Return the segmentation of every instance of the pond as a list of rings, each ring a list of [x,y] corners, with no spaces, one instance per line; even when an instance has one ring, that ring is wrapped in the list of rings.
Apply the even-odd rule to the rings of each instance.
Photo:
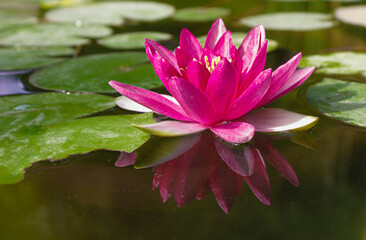
[[[165,0],[157,2],[133,1],[50,1],[28,0],[10,1],[0,0],[0,223],[1,239],[319,239],[366,239],[366,119],[366,20],[366,4],[361,1],[264,0],[258,1],[181,1]],[[172,51],[179,45],[181,29],[187,28],[204,44],[206,35],[217,18],[222,18],[227,29],[232,31],[233,43],[238,47],[246,34],[259,24],[263,24],[268,42],[265,68],[276,69],[301,51],[300,68],[316,66],[315,71],[304,84],[266,106],[278,119],[277,133],[257,132],[241,144],[232,144],[216,136],[227,136],[213,127],[202,132],[183,136],[153,136],[132,126],[151,124],[157,121],[167,122],[167,117],[150,112],[140,113],[120,108],[116,105],[131,104],[107,84],[111,79],[164,94],[169,94],[157,76],[144,51],[144,38],[152,38]],[[289,129],[281,128],[293,119],[306,122]],[[206,68],[212,73],[218,62],[214,59]],[[174,127],[175,132],[184,132],[190,127]],[[300,114],[287,119],[288,111]],[[207,110],[204,105],[200,110],[202,115]],[[251,122],[249,113],[244,121]]]

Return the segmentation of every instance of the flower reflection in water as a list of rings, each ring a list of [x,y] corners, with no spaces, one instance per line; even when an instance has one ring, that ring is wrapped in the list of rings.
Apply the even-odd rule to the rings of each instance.
[[[247,144],[235,145],[224,141],[208,132],[202,134],[173,138],[153,139],[137,150],[137,154],[122,152],[115,165],[121,167],[135,164],[136,168],[154,167],[153,189],[158,189],[164,202],[173,197],[178,207],[183,207],[195,198],[199,200],[203,198],[212,191],[220,207],[228,214],[236,197],[242,193],[242,183],[243,178],[257,198],[265,205],[271,205],[271,192],[270,183],[263,157],[294,186],[299,186],[299,181],[293,169],[280,152],[273,147],[270,137],[258,134],[251,145]]]

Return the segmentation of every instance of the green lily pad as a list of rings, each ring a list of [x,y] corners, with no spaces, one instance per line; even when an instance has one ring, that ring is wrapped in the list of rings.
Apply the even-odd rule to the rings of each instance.
[[[358,6],[353,6],[343,7],[337,8],[334,15],[336,19],[340,21],[348,24],[357,25],[359,26],[366,27],[366,20],[365,16],[366,12],[366,5],[356,5]]]
[[[244,32],[233,32],[231,33],[233,44],[237,47],[239,47],[241,44],[246,35],[246,33]],[[277,49],[279,45],[279,44],[277,41],[269,39],[265,39],[268,40],[268,44],[267,51],[270,52],[271,52]],[[207,36],[205,34],[204,36],[200,36],[196,39],[199,41],[202,46],[204,46],[206,39]]]
[[[317,83],[309,88],[306,93],[306,97],[310,104],[319,111],[327,116],[349,124],[362,127],[366,127],[366,84],[354,82],[348,82],[330,78],[326,78],[321,82]]]
[[[33,69],[52,64],[62,61],[64,58],[60,56],[72,55],[74,52],[74,50],[70,48],[56,48],[34,49],[22,49],[4,48],[0,50],[0,71],[7,71],[22,70]]]
[[[38,5],[33,3],[21,2],[22,3],[16,2],[0,2],[0,30],[3,29],[19,24],[36,23],[37,21],[38,9]]]
[[[191,8],[185,8],[177,10],[177,11],[173,17],[173,19],[178,21],[195,22],[200,22],[216,20],[217,18],[221,18],[226,16],[230,14],[230,9],[225,8],[213,7],[193,7]]]
[[[343,75],[362,74],[366,74],[366,67],[364,63],[366,62],[366,53],[346,52],[334,52],[334,53],[319,55],[314,55],[306,56],[302,58],[299,66],[302,67],[316,66],[316,73],[335,75]]]
[[[148,38],[155,41],[164,41],[172,39],[173,36],[171,34],[159,32],[130,32],[126,33],[118,34],[102,39],[100,39],[97,43],[105,47],[116,49],[142,49],[146,46],[144,46],[145,38]]]
[[[61,46],[74,46],[88,44],[89,42],[88,38],[95,38],[104,37],[112,34],[112,30],[103,26],[87,25],[83,24],[79,25],[75,24],[26,24],[24,25],[17,25],[13,27],[4,29],[0,34],[0,45],[9,46],[15,46],[38,47]]]
[[[257,15],[240,19],[239,22],[245,26],[254,27],[262,23],[266,29],[269,30],[295,31],[307,31],[327,29],[332,27],[336,24],[332,20],[332,16],[329,14],[310,12],[282,12],[278,13],[269,13]]]
[[[114,99],[110,97],[99,95],[86,95],[51,93],[44,94],[24,95],[0,97],[0,183],[5,183],[19,180],[22,176],[23,168],[27,167],[33,162],[43,158],[33,158],[31,152],[37,150],[32,148],[30,141],[32,137],[43,131],[45,127],[64,122],[76,118],[81,117],[110,108],[115,106]],[[43,143],[45,147],[48,143]]]
[[[123,2],[106,2],[80,6],[54,9],[46,13],[45,18],[50,21],[55,22],[70,22],[93,23],[111,25],[120,25],[124,22],[123,18],[125,18],[140,21],[148,21],[148,22],[161,20],[171,16],[175,10],[171,5],[155,2],[130,2],[127,1]]]
[[[161,87],[162,83],[157,76],[151,64],[143,64],[148,60],[145,53],[139,52],[128,52],[124,53],[100,54],[76,58],[41,70],[32,75],[29,82],[36,87],[49,90],[87,92],[97,92],[112,93],[116,92],[113,88],[109,86],[108,82],[114,80],[128,84],[148,89]]]

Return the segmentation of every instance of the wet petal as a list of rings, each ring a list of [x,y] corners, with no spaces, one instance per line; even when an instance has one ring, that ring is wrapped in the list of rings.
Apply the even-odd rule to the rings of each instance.
[[[193,34],[188,30],[184,28],[181,32],[180,39],[180,44],[179,44],[181,49],[185,54],[189,56],[193,59],[194,58],[198,60],[201,56],[203,52],[203,49],[201,45]]]
[[[214,49],[216,44],[223,34],[227,31],[223,21],[221,18],[218,18],[213,24],[211,28],[208,33],[205,44],[204,48],[208,48],[212,50]]]
[[[176,98],[180,105],[184,110],[187,114],[191,118],[195,121],[205,124],[210,124],[214,123],[216,119],[216,115],[215,108],[212,102],[203,91],[198,88],[188,81],[184,79],[178,78],[172,78],[170,81],[170,88],[172,92],[172,95]]]
[[[299,86],[312,74],[315,69],[315,67],[307,67],[309,68],[300,69],[295,71],[294,73],[286,83],[273,95],[267,101],[263,103],[265,105],[277,99],[291,91]]]
[[[199,123],[186,122],[172,121],[164,121],[156,123],[145,125],[137,125],[133,124],[131,125],[139,129],[157,136],[171,137],[176,136],[180,136],[189,135],[195,133],[200,132],[206,129],[207,129],[207,127]]]
[[[197,61],[191,61],[188,66],[187,69],[187,73],[186,73],[188,81],[189,81],[198,88],[202,90],[203,91],[205,90],[207,82],[210,76],[210,72],[207,69],[207,68]]]
[[[302,55],[303,54],[299,53],[289,60],[289,61],[282,65],[273,72],[272,77],[271,84],[266,94],[262,99],[257,105],[256,108],[259,107],[263,106],[267,101],[273,95],[286,83],[293,74],[298,65]]]
[[[262,203],[266,205],[270,205],[271,203],[271,189],[268,175],[262,162],[263,161],[262,157],[260,153],[257,149],[251,149],[252,155],[255,159],[254,170],[252,175],[244,177],[244,179],[252,191],[255,195]]]
[[[265,41],[265,31],[263,26],[259,25],[251,30],[246,36],[241,44],[238,49],[238,54],[240,58],[244,60],[244,66],[251,66],[253,62],[256,57],[258,52],[261,48]]]
[[[309,116],[293,112],[278,108],[265,108],[253,110],[238,120],[247,122],[253,125],[256,131],[263,132],[269,132],[292,131],[299,131],[306,130],[312,127],[317,123],[318,119],[317,117]]]
[[[238,97],[225,114],[224,119],[229,120],[237,118],[242,116],[251,110],[258,104],[266,93],[270,85],[271,79],[272,69],[267,69],[261,73],[245,91]]]
[[[150,55],[154,56],[155,53],[153,52],[158,52],[160,55],[161,56],[168,61],[173,68],[178,72],[180,72],[178,64],[174,54],[164,47],[158,43],[154,41],[149,39],[145,39],[145,47],[148,57],[150,58],[149,54]]]
[[[228,31],[224,33],[217,43],[214,49],[214,53],[219,56],[226,58],[229,60],[235,59],[236,57],[236,48],[233,44],[231,37],[231,33],[232,32]]]
[[[207,96],[211,99],[215,107],[217,116],[222,119],[222,115],[226,112],[233,97],[235,91],[237,78],[236,77],[236,70],[226,59],[222,59],[215,68],[210,77],[207,84],[206,88],[206,92]]]
[[[144,89],[125,84],[114,81],[110,81],[109,84],[120,93],[125,96],[142,105],[158,113],[178,120],[185,121],[190,121],[191,119],[186,116],[183,110],[180,106],[169,100],[157,93]]]
[[[253,173],[254,159],[250,153],[250,149],[248,147],[241,145],[238,146],[230,143],[224,142],[216,139],[215,143],[216,149],[221,158],[228,166],[228,167],[236,173],[242,176],[249,176]]]
[[[230,122],[230,123],[213,126],[210,127],[210,130],[220,137],[226,141],[233,143],[238,143],[238,144],[247,142],[251,140],[254,134],[255,129],[254,129],[253,125],[250,124],[245,122]]]
[[[115,163],[115,166],[118,167],[122,167],[129,166],[134,164],[136,159],[136,152],[129,153],[127,152],[122,151],[120,154],[120,155]]]

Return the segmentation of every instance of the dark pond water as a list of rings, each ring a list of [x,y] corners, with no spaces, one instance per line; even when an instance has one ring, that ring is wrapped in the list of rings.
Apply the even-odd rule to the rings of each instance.
[[[16,184],[0,185],[0,239],[305,239],[343,239],[366,240],[366,133],[363,129],[349,126],[322,116],[307,105],[303,91],[313,82],[322,78],[314,74],[299,91],[293,92],[270,105],[289,110],[320,117],[319,123],[296,140],[285,137],[272,139],[272,146],[283,155],[295,170],[300,182],[300,187],[294,187],[269,164],[267,170],[271,184],[272,202],[271,206],[264,205],[255,197],[246,184],[243,184],[242,194],[237,197],[228,216],[221,210],[212,192],[201,200],[195,200],[179,209],[172,198],[163,204],[158,190],[152,190],[152,182],[154,174],[150,168],[137,170],[132,167],[116,168],[114,164],[120,154],[116,152],[98,151],[83,155],[73,156],[58,162],[40,162],[27,169],[24,180]],[[294,54],[301,51],[305,54],[323,53],[331,51],[348,50],[366,50],[366,30],[340,24],[330,29],[305,32],[287,32],[267,30],[267,37],[276,40],[280,43],[280,48],[268,56],[267,67],[277,67]],[[166,1],[179,8],[205,5],[226,7],[232,9],[232,14],[224,19],[228,28],[233,31],[247,31],[250,29],[236,24],[239,18],[254,13],[288,11],[313,11],[331,13],[337,7],[349,4],[319,1],[303,2],[229,1]],[[165,20],[158,23],[142,24],[115,30],[124,31],[144,29],[166,31],[178,36],[182,27],[186,27],[197,35],[205,34],[212,23],[180,23],[169,20]],[[24,87],[18,77],[0,75],[0,95],[19,93],[37,90]],[[81,55],[109,51],[95,45],[87,45],[82,50]],[[20,78],[27,87],[27,77]],[[236,185],[227,185],[228,191]],[[204,149],[198,154],[204,154]]]

